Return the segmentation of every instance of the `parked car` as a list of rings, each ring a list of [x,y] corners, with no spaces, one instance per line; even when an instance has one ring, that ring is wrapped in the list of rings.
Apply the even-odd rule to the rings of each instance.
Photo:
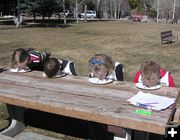
[[[86,17],[89,18],[96,18],[96,11],[88,10],[86,14]],[[80,13],[80,17],[83,18],[85,17],[85,13]]]
[[[69,10],[65,10],[65,15],[68,19],[69,18],[73,17],[73,13]],[[64,12],[60,12],[60,16],[63,17],[64,17]]]
[[[6,18],[9,19],[7,18],[12,19],[16,16],[12,15],[4,15],[3,18]]]

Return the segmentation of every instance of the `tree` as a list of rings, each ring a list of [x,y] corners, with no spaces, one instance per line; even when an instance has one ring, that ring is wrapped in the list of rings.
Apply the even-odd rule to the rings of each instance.
[[[31,15],[32,13],[34,22],[36,21],[36,15],[38,14],[39,10],[38,10],[40,6],[41,5],[39,5],[37,0],[33,1],[35,0],[24,0],[24,4],[23,5],[26,12],[27,13]]]
[[[172,17],[173,21],[175,19],[175,15],[176,5],[176,0],[174,0],[173,3],[173,19]]]
[[[0,12],[2,12],[2,15],[14,15],[15,11],[16,11],[17,1],[18,0],[1,0],[0,3]]]
[[[32,14],[34,18],[34,22],[36,19],[36,15],[38,14],[42,15],[43,21],[46,16],[47,16],[50,21],[50,19],[51,15],[55,12],[59,12],[59,14],[61,10],[62,12],[62,6],[63,8],[62,3],[63,5],[62,0],[24,0],[23,4],[22,2],[21,4],[27,13]]]
[[[75,6],[75,11],[74,9],[75,13],[76,20],[77,24],[79,21],[78,17],[79,11],[79,7],[80,7],[82,3],[84,3],[85,0],[76,0],[74,4]]]

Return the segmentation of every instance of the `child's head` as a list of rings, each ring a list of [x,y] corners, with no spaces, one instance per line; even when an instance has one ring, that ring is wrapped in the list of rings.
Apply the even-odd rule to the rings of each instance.
[[[29,62],[29,54],[27,50],[26,52],[26,50],[22,48],[17,48],[19,49],[16,49],[13,53],[11,60],[12,65],[10,65],[14,68],[18,68],[21,69],[26,67],[26,66]]]
[[[53,58],[49,58],[44,64],[44,73],[48,76],[46,77],[53,78],[51,77],[56,76],[60,69],[60,64],[58,60],[59,59]]]
[[[158,84],[159,84],[160,80],[160,65],[152,61],[147,61],[141,65],[141,69],[140,69],[143,82],[144,85],[149,86],[149,87],[154,86]]]
[[[113,61],[111,57],[105,54],[96,54],[94,57],[89,60],[89,68],[90,72],[92,72],[94,76],[100,79],[105,79],[106,76],[112,72],[113,68]]]

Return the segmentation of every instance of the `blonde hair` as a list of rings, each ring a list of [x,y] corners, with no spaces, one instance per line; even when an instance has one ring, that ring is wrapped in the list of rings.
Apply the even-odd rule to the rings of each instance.
[[[141,72],[142,79],[145,85],[148,86],[154,86],[158,84],[160,80],[160,65],[155,62],[151,61],[145,61],[141,66],[140,70]]]
[[[91,58],[88,63],[89,63],[89,69],[90,73],[92,72],[96,75],[100,70],[103,74],[104,71],[104,75],[108,75],[109,74],[113,71],[114,63],[111,57],[105,54],[95,54],[94,57]]]

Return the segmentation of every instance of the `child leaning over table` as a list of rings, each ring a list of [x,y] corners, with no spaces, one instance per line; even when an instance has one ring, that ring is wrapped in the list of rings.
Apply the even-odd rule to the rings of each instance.
[[[95,54],[94,57],[91,58],[88,63],[89,63],[89,70],[90,72],[89,77],[96,77],[101,80],[104,79],[108,78],[109,79],[115,80],[122,81],[124,80],[123,71],[124,73],[124,68],[123,64],[117,63],[119,62],[114,62],[111,57],[105,54]]]
[[[11,60],[11,68],[18,68],[18,71],[17,72],[23,69],[25,70],[29,69],[34,70],[43,70],[43,66],[45,61],[49,58],[50,54],[51,53],[49,53],[45,51],[46,52],[42,52],[32,49],[27,49],[27,50],[23,48],[19,48],[15,50],[12,55]]]
[[[55,77],[59,77],[65,75],[65,74],[77,76],[77,74],[75,70],[75,66],[73,62],[62,59],[59,59],[59,60],[56,58],[51,58],[47,60],[44,65],[44,76],[46,76],[50,78]]]
[[[151,61],[145,61],[141,66],[140,70],[137,72],[134,78],[134,83],[144,83],[142,84],[148,87],[152,87],[157,85],[160,84],[164,86],[175,87],[174,81],[172,77],[172,76],[169,71],[167,71],[164,69],[160,67],[160,65],[155,62]]]

